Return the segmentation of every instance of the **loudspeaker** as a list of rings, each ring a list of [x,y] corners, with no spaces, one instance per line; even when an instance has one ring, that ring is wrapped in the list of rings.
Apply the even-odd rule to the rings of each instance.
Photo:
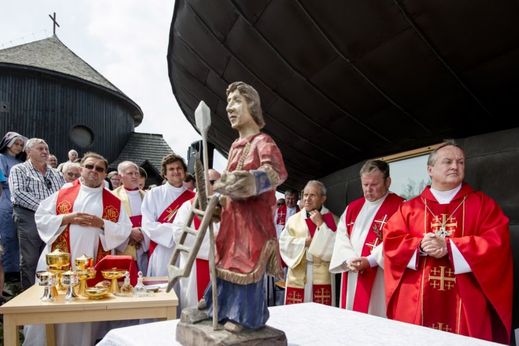
[[[202,140],[193,142],[189,147],[187,152],[188,162],[187,164],[188,168],[188,173],[194,174],[194,166],[196,158],[197,153],[200,152],[200,159],[203,164],[203,144]],[[213,162],[214,149],[214,145],[208,142],[207,144],[208,154],[208,168],[212,168]]]

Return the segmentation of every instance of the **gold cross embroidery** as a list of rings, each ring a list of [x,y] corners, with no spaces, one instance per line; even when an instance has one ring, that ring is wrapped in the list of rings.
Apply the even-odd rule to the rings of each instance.
[[[168,223],[172,221],[175,216],[178,209],[179,208],[171,209],[173,208],[168,208],[167,213],[166,220]]]
[[[431,223],[431,228],[434,233],[439,236],[445,238],[443,237],[449,236],[456,230],[457,224],[455,217],[444,214],[440,214],[442,218],[441,222],[439,216],[435,215]]]
[[[431,269],[431,274],[429,275],[429,279],[430,285],[434,288],[440,290],[438,291],[443,291],[448,290],[454,287],[456,279],[453,272],[451,268],[446,269],[446,266],[439,266],[439,268],[435,267]]]
[[[316,303],[327,304],[331,304],[331,298],[329,290],[328,290],[324,288],[319,288],[314,294],[314,302]]]
[[[293,291],[287,295],[287,304],[291,304],[302,303],[303,301],[302,296],[299,292],[295,291]]]
[[[440,330],[442,331],[451,332],[452,330],[448,325],[441,322],[437,322],[439,323],[433,323],[431,327],[434,329]]]

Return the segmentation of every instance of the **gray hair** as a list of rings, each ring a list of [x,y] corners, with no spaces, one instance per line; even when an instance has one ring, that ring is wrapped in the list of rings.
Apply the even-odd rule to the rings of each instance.
[[[70,169],[75,167],[80,168],[81,168],[81,165],[77,162],[68,162],[68,161],[64,163],[62,167],[62,172],[64,173],[68,171]]]
[[[305,186],[305,188],[310,185],[315,185],[319,187],[322,196],[326,196],[327,191],[325,185],[321,182],[317,180],[309,180]]]
[[[46,142],[42,139],[38,138],[32,138],[28,140],[25,145],[25,151],[27,152],[31,150],[35,145],[40,144],[44,144],[48,146]]]
[[[464,155],[464,150],[460,146],[456,144],[454,140],[446,140],[446,141],[436,148],[429,154],[427,162],[427,166],[434,166],[437,160],[438,152],[441,149],[448,146],[452,146],[457,148],[461,150]]]
[[[388,178],[390,174],[390,169],[388,163],[382,160],[369,160],[364,163],[360,170],[360,176],[371,173],[376,170],[378,170],[383,173],[383,175],[384,179]]]
[[[133,162],[131,161],[124,161],[120,163],[119,163],[117,167],[117,171],[119,175],[124,174],[124,172],[128,167],[132,166],[139,170],[139,166]]]

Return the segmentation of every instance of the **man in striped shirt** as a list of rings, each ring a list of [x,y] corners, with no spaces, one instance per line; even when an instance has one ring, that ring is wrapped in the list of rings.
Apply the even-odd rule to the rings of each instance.
[[[20,263],[21,281],[22,289],[25,290],[34,284],[35,280],[35,272],[39,256],[44,248],[45,244],[39,237],[34,217],[34,214],[40,203],[43,200],[58,190],[65,182],[63,178],[58,171],[48,166],[47,161],[49,154],[49,149],[47,143],[42,139],[36,138],[32,138],[25,144],[25,150],[27,154],[27,161],[14,166],[11,170],[9,178],[9,184],[13,206],[13,218],[18,232],[20,248]]]

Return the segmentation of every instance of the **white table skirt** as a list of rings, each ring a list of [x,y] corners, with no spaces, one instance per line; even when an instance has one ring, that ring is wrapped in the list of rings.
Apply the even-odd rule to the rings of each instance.
[[[423,327],[364,314],[314,303],[305,303],[292,305],[269,307],[270,318],[266,324],[284,331],[287,337],[288,345],[314,345],[318,346],[327,345],[393,345],[397,346],[422,345],[432,346],[437,345],[454,345],[458,346],[493,345],[497,344],[478,339],[467,337]],[[170,320],[111,330],[97,346],[132,345],[179,345],[175,340],[175,330],[178,320]]]

